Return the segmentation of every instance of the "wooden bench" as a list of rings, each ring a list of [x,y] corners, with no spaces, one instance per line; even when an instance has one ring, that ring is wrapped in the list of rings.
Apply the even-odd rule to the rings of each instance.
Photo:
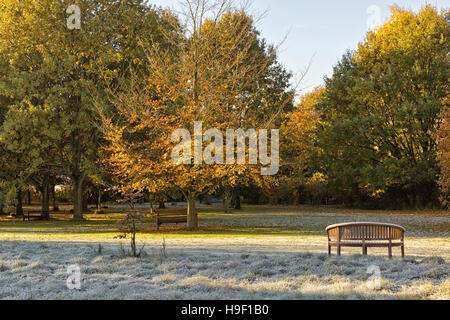
[[[326,228],[328,235],[328,254],[331,255],[331,247],[337,247],[337,254],[341,256],[341,247],[362,247],[363,255],[367,255],[367,247],[387,247],[388,249],[389,258],[392,258],[392,247],[401,247],[401,254],[404,258],[404,237],[405,229],[400,226],[392,224],[370,223],[345,223],[332,225]]]
[[[161,209],[156,211],[156,230],[159,231],[159,229],[160,225],[165,224],[171,224],[176,223],[174,224],[183,223],[187,223],[187,209],[185,208],[183,209]]]
[[[35,211],[29,210],[31,211],[24,212],[23,219],[24,222],[26,220],[31,221],[32,219],[41,220],[42,220],[42,212],[40,211]],[[49,216],[52,214],[56,215],[69,214],[73,214],[73,210],[60,210],[58,211],[51,211],[49,212]]]
[[[42,211],[28,211],[25,213],[24,211],[23,220],[24,222],[27,218],[27,220],[30,221],[33,219],[40,220],[42,220]]]
[[[56,211],[50,211],[50,214],[59,215],[69,214],[73,214],[73,210],[58,210]]]

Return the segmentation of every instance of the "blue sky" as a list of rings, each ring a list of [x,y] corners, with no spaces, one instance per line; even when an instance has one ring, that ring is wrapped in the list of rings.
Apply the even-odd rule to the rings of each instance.
[[[440,8],[450,8],[450,0],[312,0],[254,0],[250,11],[257,16],[267,11],[266,15],[258,24],[258,28],[269,43],[278,44],[287,36],[285,40],[280,47],[279,59],[287,69],[296,74],[298,78],[304,68],[312,61],[308,74],[300,87],[301,92],[306,92],[315,86],[323,84],[324,75],[332,75],[332,68],[337,62],[347,49],[355,49],[359,41],[363,39],[369,24],[376,20],[378,11],[381,22],[390,16],[389,7],[394,4],[417,11],[427,3]],[[179,10],[183,0],[150,0],[150,3]]]

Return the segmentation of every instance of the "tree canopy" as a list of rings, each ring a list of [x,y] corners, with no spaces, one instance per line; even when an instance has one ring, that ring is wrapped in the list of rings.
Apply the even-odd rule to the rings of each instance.
[[[126,193],[145,194],[160,200],[182,195],[188,204],[188,227],[195,230],[199,226],[195,201],[205,194],[221,194],[227,210],[230,201],[262,195],[255,201],[333,203],[384,207],[420,207],[437,205],[439,198],[448,204],[450,174],[448,90],[449,12],[426,6],[417,12],[394,7],[389,21],[367,33],[356,49],[344,54],[323,86],[303,94],[297,101],[291,73],[279,62],[277,49],[261,36],[254,16],[230,0],[210,1],[186,1],[184,15],[148,5],[145,0],[76,0],[80,18],[72,27],[68,24],[74,3],[68,0],[0,0],[0,175],[0,204],[6,201],[20,212],[22,192],[32,187],[41,194],[42,218],[48,218],[51,192],[58,182],[71,183],[74,219],[83,219],[83,205],[89,187],[107,187]],[[262,174],[268,165],[267,157],[281,151],[280,171],[271,177]],[[270,146],[258,153],[251,145],[263,134]],[[226,148],[245,144],[244,156]],[[279,131],[281,135],[279,148],[275,143]]]
[[[173,162],[171,156],[174,145],[172,134],[178,129],[186,129],[194,134],[194,123],[201,120],[204,130],[213,128],[224,134],[227,129],[273,128],[280,120],[284,112],[292,108],[293,93],[289,85],[290,75],[277,63],[275,51],[261,39],[253,24],[252,18],[243,11],[229,8],[212,12],[213,19],[198,20],[199,11],[206,9],[200,6],[187,17],[191,28],[185,34],[189,36],[176,48],[150,48],[147,52],[147,77],[137,73],[129,88],[113,96],[117,110],[112,114],[121,114],[114,119],[105,114],[104,122],[105,135],[109,142],[107,164],[118,176],[120,181],[128,181],[136,188],[141,188],[153,193],[164,192],[166,188],[176,188],[183,193],[188,202],[188,227],[194,229],[199,227],[194,201],[201,194],[215,191],[220,187],[229,188],[252,182],[263,184],[267,179],[262,178],[258,166],[241,164],[207,164],[202,161],[177,164]],[[223,151],[213,149],[211,153],[216,156]],[[211,139],[210,144],[218,142]],[[189,142],[188,150],[193,148]],[[192,154],[197,152],[194,146]]]
[[[348,52],[334,69],[333,77],[326,79],[325,95],[319,105],[323,123],[320,132],[320,145],[324,153],[325,170],[335,188],[341,188],[351,197],[361,199],[387,197],[393,203],[423,206],[437,199],[437,178],[439,171],[437,164],[437,150],[433,133],[437,130],[442,98],[448,94],[448,82],[449,66],[447,54],[449,49],[448,37],[449,27],[444,13],[427,6],[418,13],[393,7],[391,19],[382,26],[368,33],[355,52]]]

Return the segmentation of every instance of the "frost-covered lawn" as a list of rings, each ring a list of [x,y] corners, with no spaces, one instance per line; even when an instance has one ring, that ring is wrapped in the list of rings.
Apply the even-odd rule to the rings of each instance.
[[[128,249],[128,239],[113,239],[119,233],[115,222],[121,215],[111,213],[102,217],[88,216],[86,222],[74,224],[61,216],[60,221],[40,222],[22,222],[4,218],[0,223],[0,299],[386,299],[450,299],[450,214],[440,211],[416,212],[392,212],[356,211],[325,208],[281,208],[253,207],[239,213],[225,215],[214,209],[203,209],[200,216],[202,230],[191,234],[180,227],[165,226],[162,233],[154,232],[151,221],[147,221],[138,236],[139,245],[145,245],[143,257],[136,259],[128,257],[124,251]],[[325,225],[347,221],[380,221],[400,224],[406,227],[406,259],[399,258],[399,248],[394,248],[394,260],[387,259],[387,249],[369,249],[369,257],[360,256],[360,249],[344,248],[342,257],[327,257]],[[72,265],[80,266],[82,282],[80,291],[66,288],[67,268]],[[370,266],[379,267],[381,274],[381,287],[375,290],[368,288],[367,281],[370,276],[367,271]]]

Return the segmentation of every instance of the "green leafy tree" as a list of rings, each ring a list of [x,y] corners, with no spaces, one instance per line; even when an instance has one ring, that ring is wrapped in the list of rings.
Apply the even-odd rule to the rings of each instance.
[[[222,186],[229,189],[252,180],[258,180],[263,184],[258,167],[245,165],[216,165],[192,164],[174,165],[171,159],[172,146],[171,135],[176,129],[187,129],[192,133],[194,121],[202,121],[204,128],[216,128],[220,130],[243,128],[272,128],[278,124],[284,111],[292,109],[293,94],[289,85],[290,75],[278,64],[274,48],[269,47],[261,40],[251,17],[244,12],[232,8],[229,1],[216,2],[212,5],[203,1],[187,1],[187,28],[184,33],[185,37],[180,39],[178,34],[168,34],[167,38],[177,46],[165,48],[154,46],[147,49],[146,75],[136,74],[129,88],[116,96],[115,107],[122,118],[105,117],[103,123],[109,143],[107,150],[110,157],[105,161],[120,178],[138,189],[145,189],[153,194],[174,186],[183,193],[188,203],[188,229],[198,229],[198,218],[194,202],[200,194],[211,192]]]
[[[80,9],[80,29],[67,27],[69,15],[65,12],[74,1],[28,1],[2,0],[0,4],[0,54],[9,63],[2,71],[0,83],[0,94],[12,100],[7,122],[3,135],[6,148],[24,155],[30,165],[21,177],[42,176],[45,183],[47,176],[61,174],[71,178],[73,185],[74,219],[83,219],[82,206],[86,183],[94,175],[99,174],[97,165],[98,151],[102,138],[96,124],[97,114],[93,104],[108,104],[106,87],[120,83],[119,76],[132,65],[139,65],[144,56],[140,42],[148,43],[154,36],[152,32],[159,28],[159,14],[143,1],[120,1],[104,0],[88,1],[80,0],[75,3]],[[24,124],[17,116],[18,111],[30,115],[30,122]],[[8,127],[13,128],[22,135],[21,141],[13,137]],[[49,125],[41,127],[40,135],[33,136],[42,121]],[[37,152],[39,139],[43,142],[41,150]],[[47,147],[52,149],[51,153],[46,152]],[[33,130],[26,125],[33,124]],[[28,140],[37,143],[26,144]]]
[[[426,6],[416,13],[393,6],[391,19],[384,25],[368,33],[355,52],[346,54],[334,69],[333,76],[326,80],[326,90],[320,106],[322,121],[320,135],[320,145],[324,155],[324,170],[329,176],[330,182],[340,194],[342,199],[351,202],[384,197],[391,203],[397,201],[413,206],[422,206],[437,200],[437,179],[438,173],[436,144],[433,134],[437,128],[442,99],[448,92],[449,63],[448,58],[449,44],[448,40],[449,30],[445,12],[439,12],[432,7]]]

